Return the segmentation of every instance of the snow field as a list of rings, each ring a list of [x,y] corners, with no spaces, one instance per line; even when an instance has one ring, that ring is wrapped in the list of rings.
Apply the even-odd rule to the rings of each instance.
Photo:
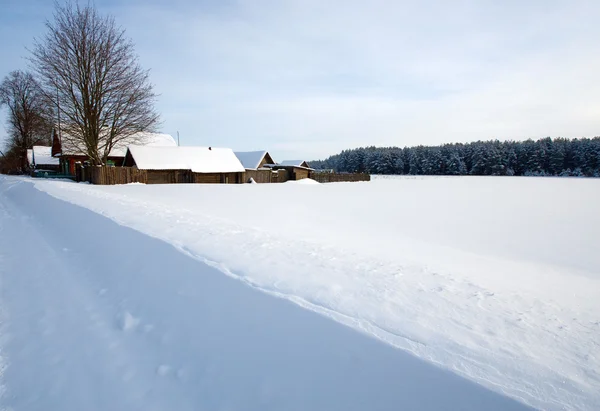
[[[23,410],[201,410],[390,410],[394,409],[433,410],[444,408],[471,410],[521,410],[525,406],[397,349],[280,298],[275,298],[227,276],[177,250],[171,245],[115,223],[98,214],[51,197],[33,188],[28,180],[0,177],[0,305],[2,313],[0,352],[9,365],[0,372],[0,379],[6,390],[0,398],[0,409]]]
[[[189,255],[212,264],[228,274],[369,333],[393,345],[528,404],[545,409],[590,409],[599,404],[600,367],[597,342],[600,338],[598,291],[600,256],[594,252],[599,219],[595,209],[600,191],[597,180],[504,178],[409,178],[376,180],[372,182],[313,185],[175,186],[95,187],[74,184],[43,182],[36,185],[53,195],[100,212],[116,221],[171,243]]]
[[[172,244],[179,250],[255,287],[284,298],[374,336],[390,344],[535,407],[547,409],[595,409],[600,405],[599,304],[600,256],[597,252],[600,218],[595,208],[600,199],[600,180],[513,178],[465,178],[379,179],[369,183],[348,183],[298,186],[294,184],[226,186],[191,185],[98,187],[54,181],[36,181],[36,187],[57,197],[88,208],[125,225]]]

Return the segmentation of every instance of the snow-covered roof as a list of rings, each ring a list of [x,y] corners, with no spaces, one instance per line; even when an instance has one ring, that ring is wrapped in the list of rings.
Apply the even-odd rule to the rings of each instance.
[[[259,167],[262,160],[269,153],[266,151],[252,151],[250,152],[235,152],[235,154],[245,168],[246,169],[251,169],[255,170]]]
[[[33,146],[32,151],[33,164],[36,166],[51,165],[59,165],[59,159],[51,156],[52,149],[51,147],[43,146]]]
[[[132,145],[128,147],[130,153],[139,169],[154,170],[189,170],[199,173],[211,173],[244,172],[244,167],[231,149],[227,148],[191,147],[185,146],[165,147]]]
[[[109,153],[109,157],[124,157],[127,151],[127,147],[130,145],[135,145],[156,146],[165,147],[163,146],[174,147],[178,145],[172,136],[168,134],[158,133],[143,132],[141,133],[137,133],[128,138],[122,140],[117,143]],[[80,142],[76,142],[68,136],[64,134],[62,136],[62,155],[85,155],[85,148]],[[100,143],[100,149],[102,150],[104,146]]]
[[[33,163],[33,149],[27,149],[27,160],[29,165],[32,165]]]
[[[308,164],[303,160],[286,160],[279,163],[277,164],[281,165],[288,166],[307,167],[306,166],[302,164]]]

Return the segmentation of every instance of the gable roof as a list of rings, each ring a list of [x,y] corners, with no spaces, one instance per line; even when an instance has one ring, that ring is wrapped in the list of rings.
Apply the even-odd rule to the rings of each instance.
[[[235,152],[235,154],[239,160],[246,169],[251,169],[256,170],[260,165],[263,159],[268,155],[271,161],[273,160],[267,151],[252,151],[250,152]]]
[[[245,169],[232,150],[228,148],[219,148],[179,146],[169,147],[148,146],[130,145],[128,151],[138,168],[148,170],[190,170],[197,173],[211,173],[244,172]]]
[[[37,166],[44,165],[59,165],[59,159],[52,157],[51,152],[52,147],[40,146],[33,146],[32,151],[32,156],[33,164]]]
[[[309,168],[309,166],[307,162],[302,160],[286,160],[279,163],[277,164],[287,166],[293,166]]]
[[[163,146],[175,147],[177,144],[173,137],[169,134],[145,132],[140,132],[118,142],[109,153],[109,157],[124,157],[127,151],[127,147],[130,145]],[[63,134],[62,141],[62,155],[80,155],[85,156],[86,149],[79,141],[75,141],[67,135]],[[105,147],[100,143],[100,150]]]

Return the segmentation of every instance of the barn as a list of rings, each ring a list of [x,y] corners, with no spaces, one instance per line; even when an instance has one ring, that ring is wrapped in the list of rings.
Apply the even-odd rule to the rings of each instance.
[[[171,147],[145,146],[130,145],[126,151],[123,166],[147,171],[147,184],[198,183],[213,183],[232,184],[243,183],[245,168],[230,148],[195,147],[183,147],[179,146]]]

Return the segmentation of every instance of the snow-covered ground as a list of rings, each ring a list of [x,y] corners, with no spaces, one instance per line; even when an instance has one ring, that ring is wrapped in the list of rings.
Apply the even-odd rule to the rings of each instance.
[[[383,345],[362,354],[353,365],[335,363],[338,348],[343,356],[363,339],[325,319],[318,330],[312,328],[321,321],[280,302],[282,298],[333,319],[491,389],[541,409],[596,409],[600,407],[600,280],[599,226],[600,179],[480,178],[379,178],[369,183],[241,185],[94,186],[57,181],[32,181],[2,177],[3,198],[14,203],[11,213],[32,209],[19,218],[7,212],[2,224],[36,218],[35,230],[45,226],[66,249],[84,247],[76,260],[64,262],[63,255],[56,257],[66,273],[60,280],[44,276],[44,263],[36,271],[40,300],[50,297],[41,291],[50,286],[58,294],[81,269],[83,280],[93,282],[100,296],[79,295],[78,290],[67,290],[84,304],[90,298],[115,316],[117,327],[93,323],[92,332],[107,331],[106,342],[122,341],[110,333],[125,332],[128,348],[141,363],[128,362],[128,351],[115,350],[120,355],[111,366],[127,365],[143,372],[155,367],[158,377],[172,376],[174,383],[147,394],[148,381],[131,390],[131,402],[143,394],[153,397],[161,410],[165,394],[176,394],[187,387],[182,357],[165,358],[164,366],[150,362],[131,340],[157,338],[170,348],[197,355],[192,337],[206,334],[187,328],[215,320],[212,304],[197,306],[164,297],[159,288],[213,301],[229,300],[220,309],[264,317],[258,325],[241,327],[267,327],[278,343],[290,328],[308,340],[331,329],[336,347],[318,354],[320,368],[338,367],[338,377],[389,383],[376,393],[357,390],[376,403],[362,403],[354,397],[347,403],[359,409],[395,409],[407,396],[392,393],[409,383],[413,402],[399,408],[456,409],[465,404],[451,403],[462,397],[474,409],[515,407],[498,396],[478,404],[480,392],[468,384],[445,399],[450,378],[440,370],[441,377],[427,377],[414,384],[405,375],[420,375],[423,363],[400,372],[405,365],[384,366]],[[229,285],[206,291],[205,277],[191,279],[186,264],[197,259],[244,283],[281,298],[258,297],[250,287]],[[33,189],[31,185],[57,198],[88,208],[119,223],[174,245],[182,253],[166,252],[166,247],[130,230],[118,227],[86,211],[54,200]],[[321,391],[323,402],[286,402],[286,408],[269,401],[271,408],[328,409]],[[262,302],[256,314],[250,303],[224,292],[230,287]],[[287,401],[285,379],[278,375],[284,391],[267,390],[280,401]],[[15,324],[14,308],[6,310],[2,302],[3,323]],[[270,347],[288,361],[289,350],[270,340]],[[311,383],[294,392],[300,398],[321,386]],[[215,329],[208,327],[213,350],[229,338],[214,338]],[[76,327],[86,314],[79,313],[63,327]],[[225,384],[217,370],[205,384]],[[341,383],[335,398],[357,389]],[[68,309],[67,300],[50,315],[62,316]],[[307,318],[298,326],[285,310]],[[261,388],[254,385],[242,394],[260,396]],[[366,367],[379,377],[363,378],[361,370]],[[10,365],[3,375],[10,393]],[[96,342],[78,356],[92,355]],[[434,394],[439,402],[418,403]],[[175,285],[161,283],[165,276],[172,277]],[[8,288],[6,272],[2,278],[4,294]],[[147,325],[138,313],[142,312],[153,322]],[[258,336],[253,345],[263,345],[264,336]],[[137,243],[152,244],[145,253]],[[181,313],[179,303],[195,314]],[[92,316],[100,308],[90,303]],[[197,397],[183,396],[193,405]],[[293,365],[301,366],[308,359],[302,358]],[[223,281],[212,275],[210,283]],[[250,364],[244,372],[256,372]],[[235,351],[238,345],[224,344]],[[100,277],[96,265],[104,268]],[[317,376],[323,370],[306,373]],[[278,369],[273,363],[266,370]]]

